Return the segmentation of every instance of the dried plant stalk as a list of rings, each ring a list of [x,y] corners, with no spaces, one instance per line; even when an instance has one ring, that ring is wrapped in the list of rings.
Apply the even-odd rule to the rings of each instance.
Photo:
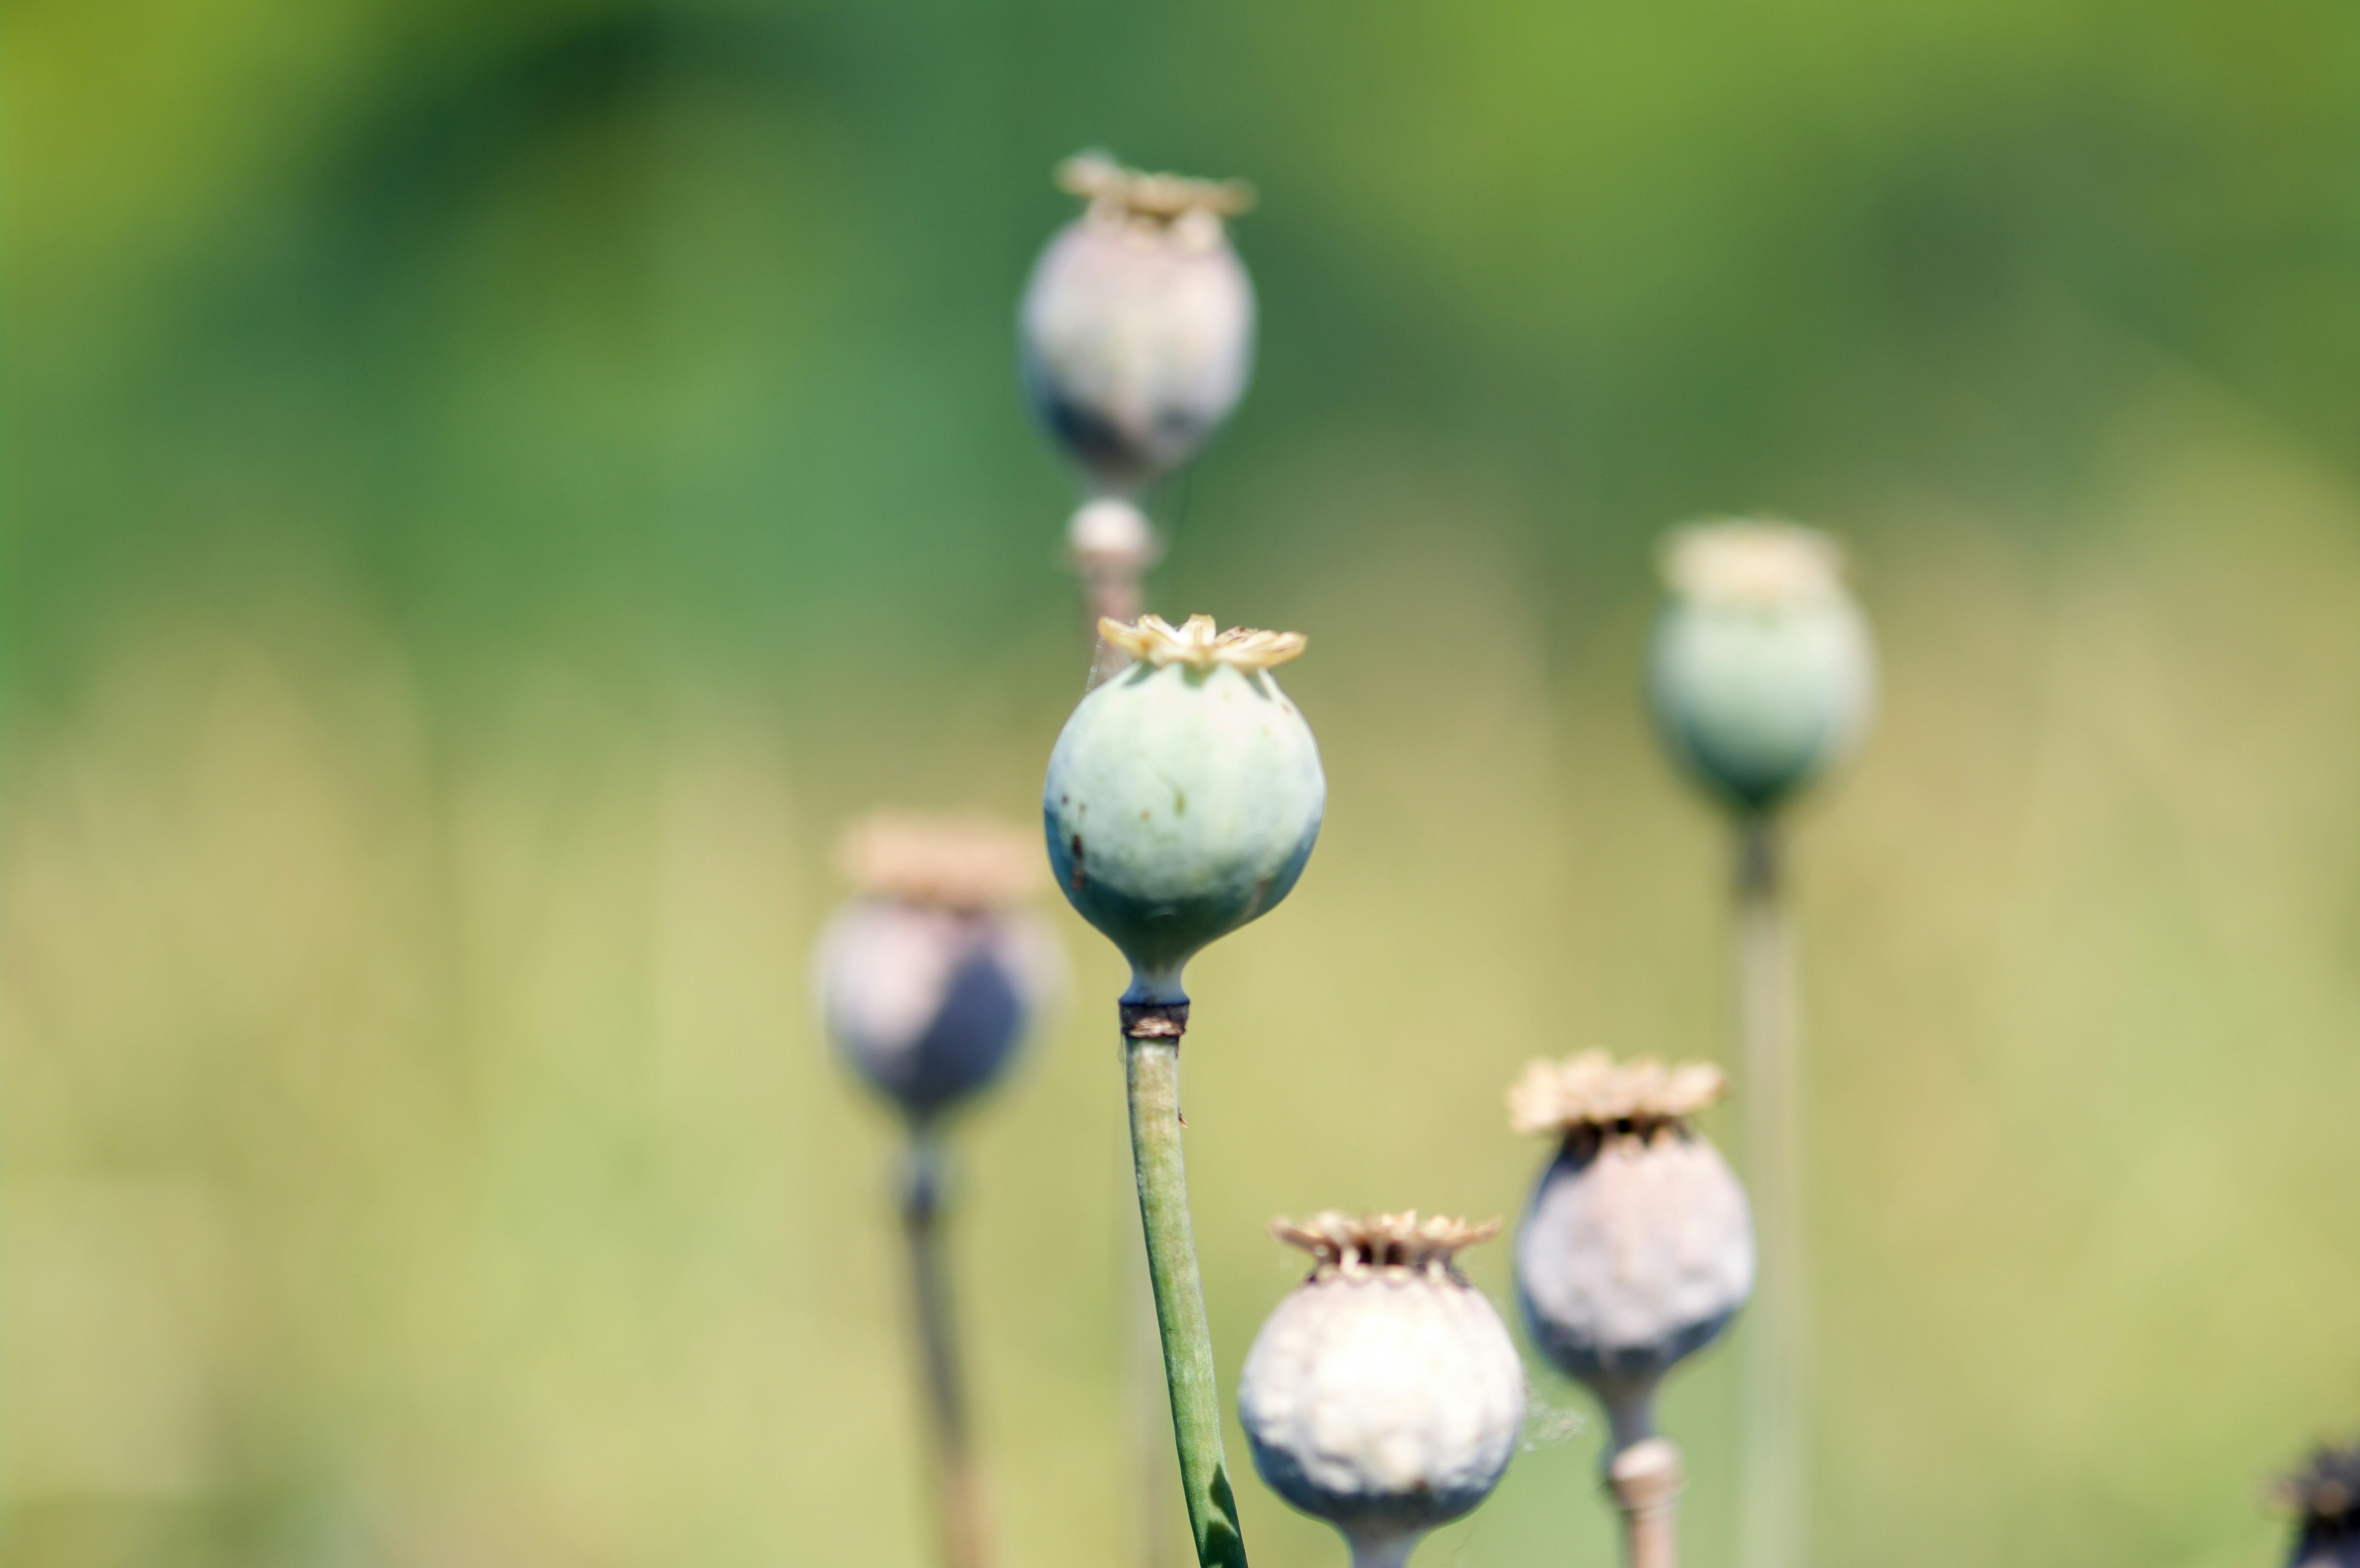
[[[1743,1083],[1745,1166],[1759,1237],[1758,1274],[1746,1327],[1743,1364],[1739,1560],[1744,1568],[1803,1568],[1808,1542],[1808,1270],[1803,1221],[1800,1033],[1796,998],[1795,959],[1775,826],[1758,814],[1743,821],[1736,894],[1737,1011]]]
[[[913,1133],[901,1212],[908,1255],[920,1374],[932,1454],[937,1522],[945,1568],[984,1568],[989,1557],[979,1483],[969,1439],[964,1387],[956,1349],[955,1321],[940,1216],[941,1162],[939,1151],[926,1133]]]

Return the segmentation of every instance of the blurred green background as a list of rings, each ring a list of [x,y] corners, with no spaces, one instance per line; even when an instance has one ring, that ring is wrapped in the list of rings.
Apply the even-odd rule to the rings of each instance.
[[[1634,696],[1657,529],[1701,512],[1774,509],[1846,534],[1885,646],[1886,706],[1865,757],[1810,813],[1797,849],[1809,1008],[1819,1562],[2231,1567],[2279,1551],[2256,1483],[2317,1433],[2360,1421],[2360,1256],[2352,1228],[2360,1049],[2360,12],[2344,0],[1601,0],[1147,5],[560,0],[10,0],[2,7],[5,806],[0,949],[0,1486],[10,1568],[563,1568],[929,1561],[888,1199],[891,1132],[814,1038],[803,979],[839,823],[877,802],[1027,812],[1085,657],[1055,549],[1072,491],[1022,416],[1011,367],[1012,302],[1033,250],[1070,209],[1046,171],[1078,147],[1262,186],[1238,236],[1265,311],[1260,378],[1232,431],[1158,506],[1175,542],[1152,604],[1312,634],[1288,678],[1328,755],[1330,824],[1295,898],[1192,970],[1191,1178],[1225,1382],[1296,1267],[1261,1226],[1325,1204],[1513,1213],[1544,1152],[1506,1134],[1501,1091],[1535,1053],[1724,1053],[1722,832],[1657,758]],[[1019,1082],[967,1129],[958,1253],[1003,1560],[1037,1568],[1135,1562],[1121,1374],[1127,1234],[1109,951],[1064,912],[1078,996]],[[1423,1549],[1433,1566],[1610,1563],[1591,1429],[1543,1431],[1490,1507]],[[1668,1420],[1690,1452],[1690,1560],[1731,1562],[1732,1358],[1685,1377]],[[1268,1568],[1340,1559],[1240,1468],[1247,1540]]]

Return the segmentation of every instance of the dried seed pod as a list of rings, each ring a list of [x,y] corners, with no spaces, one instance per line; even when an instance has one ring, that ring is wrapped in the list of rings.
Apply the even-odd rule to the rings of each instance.
[[[1135,973],[1126,1003],[1185,1003],[1180,974],[1188,959],[1214,939],[1268,911],[1289,893],[1311,852],[1324,812],[1325,784],[1316,742],[1303,717],[1279,688],[1271,668],[1303,651],[1300,634],[1237,630],[1218,633],[1210,618],[1197,615],[1178,630],[1150,615],[1132,626],[1102,621],[1100,634],[1138,662],[1084,697],[1054,749],[1043,798],[1051,868],[1074,907],[1124,951]]]
[[[1866,621],[1842,583],[1841,551],[1822,533],[1782,523],[1740,521],[1675,530],[1662,554],[1669,597],[1655,632],[1648,672],[1651,706],[1670,747],[1701,780],[1743,811],[1768,811],[1850,752],[1864,730],[1874,701],[1874,654]]]
[[[2272,1487],[2273,1500],[2297,1519],[2297,1535],[2289,1559],[2289,1568],[2360,1568],[2360,1443],[2348,1447],[2321,1446],[2303,1471],[2280,1480]]]
[[[841,848],[844,869],[858,891],[824,932],[815,959],[817,988],[828,1032],[853,1069],[917,1122],[929,1119],[990,1084],[1004,1071],[1029,1027],[1062,986],[1063,958],[1043,920],[1019,902],[1040,885],[1039,860],[1027,834],[992,822],[880,815],[855,826]]]
[[[1224,220],[1251,205],[1251,192],[1237,182],[1213,182],[1127,170],[1101,154],[1084,154],[1060,166],[1059,183],[1089,203],[1083,215],[1054,236],[1034,267],[1020,312],[1020,360],[1028,398],[1043,425],[1101,494],[1133,496],[1190,458],[1227,418],[1244,390],[1252,362],[1254,301],[1251,281],[1227,238]]]
[[[1329,1211],[1301,1225],[1275,1221],[1273,1234],[1316,1256],[1314,1271],[1272,1313],[1249,1353],[1240,1384],[1240,1413],[1259,1473],[1290,1504],[1334,1524],[1349,1541],[1356,1568],[1402,1563],[1424,1533],[1472,1509],[1494,1489],[1514,1452],[1525,1404],[1522,1365],[1497,1312],[1452,1265],[1456,1252],[1496,1234],[1497,1226],[1407,1213],[1349,1217]]]
[[[1511,1123],[1519,1133],[1557,1137],[1559,1150],[1539,1180],[1515,1240],[1519,1304],[1534,1343],[1564,1372],[1591,1388],[1610,1414],[1617,1451],[1650,1435],[1654,1390],[1666,1371],[1721,1334],[1752,1292],[1755,1245],[1747,1200],[1732,1171],[1688,1119],[1721,1096],[1726,1082],[1717,1069],[1697,1063],[1671,1069],[1650,1058],[1618,1067],[1604,1052],[1588,1052],[1562,1063],[1533,1062],[1510,1093]]]

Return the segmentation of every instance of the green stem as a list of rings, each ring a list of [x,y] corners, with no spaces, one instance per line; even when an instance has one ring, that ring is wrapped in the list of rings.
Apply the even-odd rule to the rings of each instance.
[[[1166,1395],[1162,1344],[1152,1279],[1136,1224],[1138,1214],[1134,1207],[1125,1231],[1124,1267],[1120,1284],[1128,1459],[1131,1474],[1136,1559],[1142,1568],[1178,1568],[1183,1559],[1184,1526],[1177,1464],[1169,1436],[1169,1402]]]
[[[1245,1568],[1246,1560],[1224,1453],[1220,1403],[1187,1204],[1178,1098],[1178,1046],[1186,1014],[1185,1003],[1129,1005],[1124,1009],[1128,1091],[1134,1164],[1185,1503],[1200,1568]]]
[[[958,1364],[941,1221],[941,1157],[930,1132],[913,1127],[907,1162],[901,1217],[907,1246],[920,1371],[932,1450],[937,1518],[945,1568],[982,1568],[988,1557],[979,1490],[967,1434],[966,1407]]]
[[[1124,1343],[1122,1371],[1127,1404],[1126,1436],[1133,1484],[1138,1560],[1142,1568],[1174,1568],[1177,1533],[1168,1485],[1174,1465],[1164,1453],[1161,1432],[1165,1401],[1157,1390],[1164,1358],[1151,1282],[1126,1271],[1122,1283],[1120,1311]],[[1085,630],[1092,650],[1085,694],[1121,673],[1131,663],[1129,653],[1107,642],[1098,630],[1102,618],[1130,624],[1140,617],[1143,600],[1142,581],[1148,555],[1127,560],[1091,557],[1076,553],[1073,562],[1081,582]]]
[[[1807,1558],[1807,1492],[1808,1281],[1802,1194],[1801,1066],[1793,940],[1785,903],[1779,838],[1774,822],[1754,815],[1742,822],[1736,895],[1737,1000],[1743,1092],[1745,1156],[1757,1232],[1759,1267],[1746,1329],[1747,1345],[1743,1360],[1743,1457],[1739,1517],[1742,1568],[1800,1568]]]

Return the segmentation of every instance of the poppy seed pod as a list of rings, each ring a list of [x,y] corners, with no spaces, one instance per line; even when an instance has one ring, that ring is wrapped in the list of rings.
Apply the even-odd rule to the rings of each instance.
[[[1302,635],[1236,629],[1218,633],[1210,617],[1196,616],[1177,630],[1151,615],[1132,626],[1102,621],[1100,635],[1138,662],[1084,697],[1053,749],[1043,798],[1051,868],[1074,907],[1120,948],[1134,969],[1126,1003],[1185,1003],[1180,976],[1186,961],[1209,942],[1267,912],[1290,892],[1312,850],[1324,812],[1325,782],[1313,733],[1277,684],[1271,668],[1301,653]]]
[[[827,1030],[850,1067],[915,1121],[925,1121],[990,1084],[1003,1072],[1026,1032],[1063,983],[1062,955],[1043,919],[1018,903],[1039,885],[1039,861],[1019,830],[984,821],[878,816],[855,826],[842,846],[844,868],[858,892],[827,926],[814,959],[817,989]]]
[[[1101,494],[1133,496],[1193,456],[1236,406],[1251,373],[1255,309],[1251,285],[1226,235],[1224,220],[1247,209],[1252,194],[1243,186],[1127,170],[1100,154],[1084,154],[1059,167],[1059,184],[1089,203],[1082,215],[1054,236],[1034,266],[1020,311],[1020,361],[1027,397],[1043,425]]]
[[[1620,1067],[1595,1050],[1560,1063],[1533,1062],[1510,1093],[1511,1122],[1518,1133],[1555,1136],[1561,1146],[1536,1187],[1516,1238],[1515,1268],[1519,1304],[1533,1340],[1556,1365],[1596,1393],[1612,1422],[1616,1452],[1651,1434],[1653,1393],[1666,1371],[1721,1334],[1750,1295],[1754,1273],[1754,1238],[1746,1196],[1727,1164],[1688,1119],[1721,1096],[1726,1082],[1718,1069],[1698,1063],[1669,1069],[1649,1058]]]
[[[1668,744],[1693,772],[1743,811],[1768,811],[1850,752],[1864,730],[1874,700],[1874,654],[1866,621],[1842,583],[1841,553],[1831,541],[1816,532],[1778,522],[1726,522],[1675,530],[1662,554],[1669,598],[1654,633],[1649,669],[1650,704]]]
[[[2360,1444],[2348,1448],[2321,1447],[2304,1471],[2278,1482],[2272,1489],[2273,1500],[2297,1519],[2297,1536],[2289,1559],[2289,1568],[2360,1568]]]
[[[1258,1470],[1267,1483],[1295,1508],[1333,1523],[1349,1542],[1356,1568],[1400,1564],[1425,1532],[1470,1512],[1493,1490],[1513,1454],[1525,1405],[1522,1363],[1495,1310],[1454,1267],[1453,1254],[1497,1233],[1497,1226],[1407,1213],[1351,1218],[1330,1211],[1302,1225],[1275,1221],[1273,1234],[1315,1255],[1314,1271],[1271,1315],[1250,1350],[1240,1384],[1240,1413]]]

